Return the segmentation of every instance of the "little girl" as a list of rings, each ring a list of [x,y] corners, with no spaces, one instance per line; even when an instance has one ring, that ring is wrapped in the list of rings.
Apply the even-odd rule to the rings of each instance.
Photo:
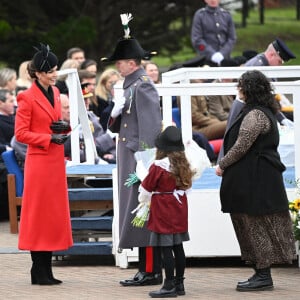
[[[156,155],[156,159],[149,169],[149,173],[142,182],[140,189],[139,200],[142,203],[147,203],[151,201],[149,217],[147,228],[151,231],[150,240],[150,246],[161,247],[164,263],[166,277],[163,285],[161,289],[157,291],[153,291],[148,294],[153,298],[158,298],[177,297],[177,295],[185,295],[185,290],[183,285],[185,266],[185,255],[182,242],[189,240],[188,227],[188,210],[187,197],[185,191],[191,188],[193,172],[186,158],[180,130],[173,126],[169,126],[156,138],[155,145],[157,149]],[[176,276],[174,276],[174,269],[176,269]]]

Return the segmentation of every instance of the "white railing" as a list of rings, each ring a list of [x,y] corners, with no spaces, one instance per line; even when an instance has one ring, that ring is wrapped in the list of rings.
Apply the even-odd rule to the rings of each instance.
[[[87,164],[94,164],[98,159],[98,157],[93,137],[89,123],[88,117],[83,97],[80,83],[78,75],[77,69],[66,69],[64,70],[58,71],[58,75],[67,75],[66,83],[68,87],[69,93],[70,117],[70,124],[72,129],[71,138],[71,147],[72,163],[76,164],[80,164],[80,159],[79,136],[79,124],[81,127],[82,133],[85,141],[86,161]]]
[[[172,124],[172,96],[181,96],[181,119],[183,139],[186,141],[192,137],[191,107],[189,98],[193,95],[232,95],[236,94],[236,83],[190,83],[190,79],[215,79],[228,78],[237,79],[245,72],[249,70],[254,69],[261,71],[269,78],[285,79],[290,79],[290,81],[275,81],[273,84],[276,93],[289,94],[292,96],[294,106],[295,142],[295,175],[298,179],[300,175],[300,155],[296,155],[300,153],[300,98],[300,83],[300,66],[283,66],[277,67],[266,66],[262,67],[241,67],[193,68],[183,68],[168,72],[162,74],[162,84],[157,85],[158,92],[163,98],[163,123],[165,127]]]
[[[172,96],[181,96],[181,116],[182,132],[184,141],[191,139],[192,135],[191,110],[190,99],[191,95],[232,95],[236,94],[236,83],[190,83],[190,79],[213,79],[228,78],[237,79],[246,71],[252,69],[260,70],[269,78],[285,79],[290,81],[277,81],[272,83],[276,93],[288,94],[292,95],[294,105],[295,141],[295,156],[296,178],[300,178],[300,154],[300,135],[300,98],[300,80],[300,66],[287,66],[273,67],[270,66],[266,67],[241,67],[197,68],[183,68],[168,72],[162,74],[162,84],[157,85],[158,92],[163,99],[163,125],[167,126],[172,124]],[[70,87],[69,89],[71,126],[74,129],[78,123],[78,117],[83,130],[86,141],[88,154],[88,162],[93,164],[97,155],[87,116],[77,72],[76,68],[67,70],[59,71],[59,75],[68,74],[67,83]],[[79,162],[78,137],[77,139],[78,129],[72,133],[72,157]],[[115,94],[116,98],[123,95],[123,90],[121,85],[115,86]]]

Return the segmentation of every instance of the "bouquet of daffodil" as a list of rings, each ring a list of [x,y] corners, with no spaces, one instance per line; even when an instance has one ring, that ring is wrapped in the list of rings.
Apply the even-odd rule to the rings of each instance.
[[[132,225],[136,227],[142,228],[144,225],[146,221],[148,221],[150,209],[151,199],[152,193],[151,193],[147,191],[142,187],[140,187],[140,191],[138,199],[139,203],[139,205],[131,212],[132,214],[136,213],[136,215],[132,221]]]

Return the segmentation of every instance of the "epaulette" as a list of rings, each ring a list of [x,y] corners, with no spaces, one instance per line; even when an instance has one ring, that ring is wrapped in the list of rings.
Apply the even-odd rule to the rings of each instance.
[[[148,76],[144,75],[142,75],[141,78],[143,81],[149,81],[149,80]]]

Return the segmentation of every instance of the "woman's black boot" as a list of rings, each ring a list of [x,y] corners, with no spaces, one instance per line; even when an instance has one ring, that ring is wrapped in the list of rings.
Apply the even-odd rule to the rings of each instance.
[[[174,280],[166,279],[165,278],[164,283],[161,289],[157,291],[153,291],[149,293],[149,296],[153,298],[170,298],[177,297],[176,289]]]
[[[185,295],[185,290],[183,282],[185,278],[183,277],[175,277],[175,283],[176,291],[177,295]]]
[[[31,273],[31,282],[32,284],[45,285],[54,285],[53,281],[49,278],[47,269],[44,261],[45,257],[44,252],[38,251],[31,251],[32,264]]]
[[[52,270],[52,253],[51,251],[47,251],[46,253],[45,251],[45,265],[48,273],[48,277],[53,281],[53,284],[61,284],[62,282],[62,281],[55,278],[54,278]]]
[[[254,273],[251,277],[246,280],[240,281],[238,281],[238,285],[242,285],[248,283],[246,282],[251,281],[256,274],[257,269],[256,268],[253,264],[252,268],[253,268],[255,272]]]
[[[271,275],[271,269],[269,268],[266,268],[262,269],[257,269],[256,272],[248,281],[239,283],[238,284],[236,289],[239,291],[245,291],[245,292],[249,291],[253,291],[272,290],[273,288],[273,283]]]

